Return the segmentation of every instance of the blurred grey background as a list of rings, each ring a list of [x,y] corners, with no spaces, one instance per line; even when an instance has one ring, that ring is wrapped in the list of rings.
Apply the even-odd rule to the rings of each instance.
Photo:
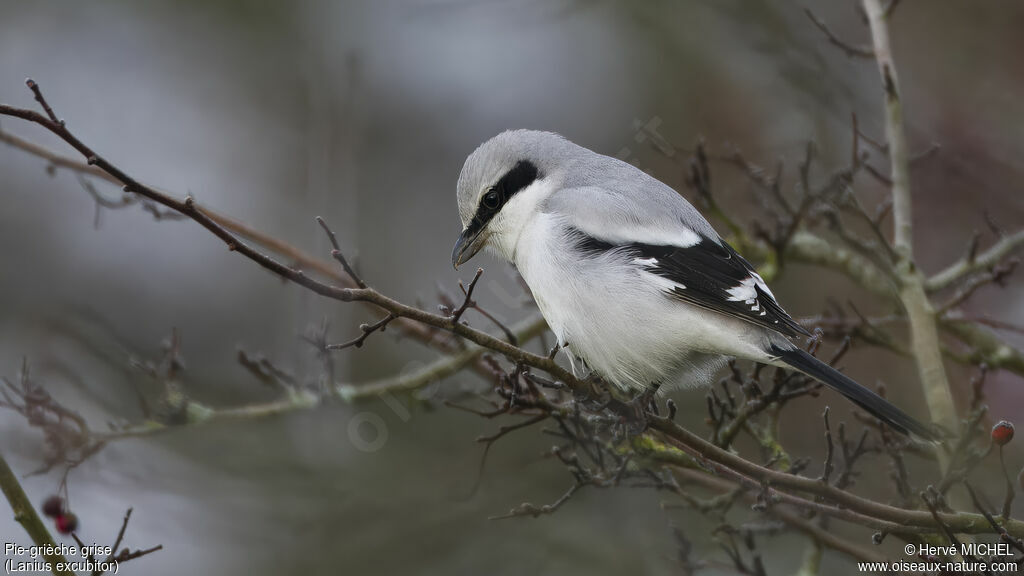
[[[7,3],[0,23],[0,102],[33,107],[22,80],[31,75],[78,137],[137,177],[232,215],[312,253],[328,256],[328,246],[312,217],[325,216],[369,282],[392,296],[435,308],[438,284],[457,291],[448,256],[459,227],[453,190],[463,159],[476,145],[505,128],[551,129],[600,152],[623,156],[682,190],[682,169],[652,148],[641,127],[653,129],[684,151],[702,136],[714,152],[734,145],[763,166],[784,158],[791,176],[808,139],[820,148],[819,180],[848,159],[852,111],[866,132],[882,137],[879,77],[872,61],[851,60],[828,44],[797,2],[568,0],[447,0],[332,2],[138,1]],[[487,520],[521,502],[553,502],[572,482],[562,467],[542,456],[551,443],[534,429],[504,439],[492,449],[479,490],[471,493],[482,449],[473,439],[501,424],[449,409],[430,411],[404,401],[408,413],[383,403],[318,409],[273,419],[182,430],[147,439],[116,442],[69,475],[70,493],[87,543],[112,541],[125,507],[136,508],[126,544],[166,548],[123,569],[130,574],[522,574],[674,573],[679,569],[669,526],[680,525],[698,545],[697,556],[715,555],[699,515],[660,509],[661,495],[638,490],[584,491],[555,515],[538,519]],[[0,145],[0,374],[14,377],[25,355],[39,380],[94,421],[139,419],[132,385],[153,386],[127,367],[129,354],[153,360],[173,327],[182,335],[188,394],[216,406],[229,406],[271,397],[235,363],[236,346],[263,354],[302,373],[319,367],[300,334],[327,317],[334,341],[349,338],[367,311],[330,302],[277,280],[190,222],[157,222],[139,209],[102,213],[94,227],[94,203],[71,174],[46,175],[45,162]],[[962,254],[973,230],[985,230],[985,211],[1007,230],[1024,226],[1024,35],[1024,5],[1016,2],[904,2],[891,23],[913,149],[941,143],[942,152],[914,167],[920,265],[931,272]],[[788,270],[776,292],[794,316],[820,313],[829,294],[873,312],[884,308],[831,272],[799,267]],[[340,379],[357,383],[433,359],[436,353],[386,332],[359,350],[336,355]],[[925,413],[910,363],[860,346],[844,363],[865,384],[884,379],[896,401],[918,415]],[[0,448],[20,473],[37,468],[44,448],[40,436],[12,414],[0,412]],[[826,398],[802,401],[782,430],[796,455],[818,455],[822,449],[817,421]],[[485,257],[481,299],[511,320],[531,312],[506,307],[516,279],[504,265]],[[1015,278],[1008,289],[984,288],[970,310],[1024,322],[1024,294]],[[815,2],[817,14],[853,44],[869,41],[852,1]],[[757,204],[745,179],[725,166],[713,165],[716,188],[748,222]],[[988,384],[995,418],[1021,415],[1022,379],[998,373]],[[377,415],[387,431],[379,451],[359,451],[350,439],[352,417],[365,411]],[[779,536],[765,542],[768,564],[784,573],[798,568],[804,544],[797,536]],[[675,392],[688,426],[703,432],[703,392]],[[73,152],[32,126],[4,118],[2,129],[66,152]],[[25,487],[36,502],[57,489],[59,473],[27,478]],[[0,541],[29,542],[0,504]],[[857,193],[873,204],[885,191],[862,176]],[[826,569],[853,571],[848,561],[826,554]],[[951,379],[964,387],[971,371],[951,366]],[[877,460],[878,476],[861,484],[885,484],[886,463]],[[463,374],[441,384],[454,389],[474,379]],[[838,527],[868,545],[868,531]]]

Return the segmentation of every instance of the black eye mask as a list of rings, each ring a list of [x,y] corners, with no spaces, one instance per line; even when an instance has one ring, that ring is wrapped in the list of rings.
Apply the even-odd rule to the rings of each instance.
[[[488,189],[481,198],[479,205],[473,218],[466,231],[475,232],[483,228],[501,209],[514,195],[527,187],[541,177],[536,165],[526,160],[519,160],[516,165],[502,176],[496,184]]]

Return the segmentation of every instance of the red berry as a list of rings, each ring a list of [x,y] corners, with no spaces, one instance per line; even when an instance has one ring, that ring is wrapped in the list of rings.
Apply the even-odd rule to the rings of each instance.
[[[77,530],[78,524],[78,517],[74,514],[69,512],[57,516],[55,520],[57,531],[63,534],[69,534]]]
[[[994,425],[991,431],[991,437],[994,443],[1000,446],[1002,446],[1008,443],[1013,439],[1014,433],[1014,428],[1013,424],[1007,421],[1003,420]]]
[[[42,511],[46,516],[55,518],[63,512],[64,508],[64,501],[60,496],[52,495],[45,500],[42,506]]]

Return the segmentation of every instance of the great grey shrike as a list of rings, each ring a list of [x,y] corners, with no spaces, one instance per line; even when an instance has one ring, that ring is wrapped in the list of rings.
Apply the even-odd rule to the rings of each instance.
[[[829,386],[898,431],[933,440],[933,432],[873,392],[797,347],[790,339],[809,333],[784,311],[755,269],[720,237],[703,216],[675,190],[628,163],[583,148],[554,133],[514,129],[484,142],[467,158],[457,184],[458,206],[463,228],[451,256],[456,268],[486,247],[517,267],[577,375],[594,373],[622,389],[640,393],[664,385],[691,385],[708,381],[729,356],[797,370]]]

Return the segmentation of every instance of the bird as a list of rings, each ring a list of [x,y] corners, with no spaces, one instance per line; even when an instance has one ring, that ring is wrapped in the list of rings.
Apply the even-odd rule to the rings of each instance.
[[[710,223],[677,191],[630,163],[592,151],[550,131],[508,130],[484,142],[467,157],[457,182],[457,200],[462,229],[450,256],[456,269],[483,249],[509,261],[520,273],[576,376],[599,377],[624,391],[640,394],[676,387],[691,387],[709,382],[731,357],[798,371],[832,388],[897,431],[912,438],[935,441],[937,433],[843,373],[803,350],[793,339],[811,335],[782,308],[757,270],[718,235]]]

